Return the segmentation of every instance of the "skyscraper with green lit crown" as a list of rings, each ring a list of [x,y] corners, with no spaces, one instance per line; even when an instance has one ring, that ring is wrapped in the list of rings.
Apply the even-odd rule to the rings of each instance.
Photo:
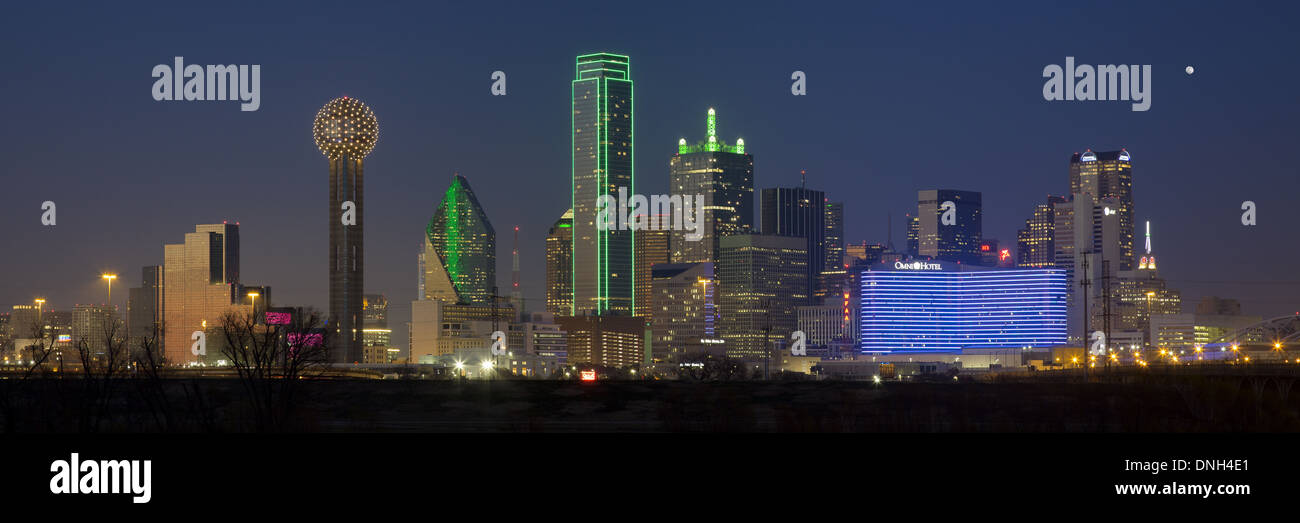
[[[426,274],[431,271],[437,273],[438,278],[426,277],[425,286],[434,285],[439,281],[449,281],[459,302],[471,304],[491,304],[495,279],[495,232],[465,177],[455,174],[426,230],[427,238],[436,260],[425,259]]]
[[[618,196],[621,187],[630,195],[636,191],[633,185],[633,87],[628,56],[600,53],[579,56],[576,61],[575,77],[571,85],[572,109],[572,176],[573,242],[572,257],[574,298],[572,307],[574,315],[631,315],[633,307],[633,230],[619,230],[615,222],[604,231],[597,228],[598,200],[604,195]],[[620,209],[611,209],[611,219]]]

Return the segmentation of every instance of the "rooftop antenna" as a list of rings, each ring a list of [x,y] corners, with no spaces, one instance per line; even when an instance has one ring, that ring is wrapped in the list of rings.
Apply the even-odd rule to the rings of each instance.
[[[801,170],[801,188],[806,189],[806,170]]]
[[[887,240],[886,245],[888,250],[891,252],[894,250],[892,242],[892,214],[887,212]],[[865,246],[865,240],[864,243]]]
[[[519,225],[514,226],[514,235],[512,257],[512,282],[511,299],[517,308],[518,317],[521,321],[524,317],[522,301],[522,297],[520,293],[519,280],[520,269],[518,243],[518,239]]]

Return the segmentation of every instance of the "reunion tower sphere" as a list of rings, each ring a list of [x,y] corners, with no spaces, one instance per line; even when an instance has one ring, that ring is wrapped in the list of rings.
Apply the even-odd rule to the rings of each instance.
[[[367,105],[356,99],[345,96],[330,101],[321,108],[313,123],[313,135],[317,146],[324,155],[333,160],[345,155],[357,159],[363,158],[371,152],[377,140],[378,132],[377,120],[373,112]]]

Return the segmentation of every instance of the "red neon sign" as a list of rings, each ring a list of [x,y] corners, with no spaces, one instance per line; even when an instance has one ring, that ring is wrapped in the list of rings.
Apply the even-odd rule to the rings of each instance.
[[[580,377],[582,381],[596,381],[596,372],[593,370],[584,370],[580,372]]]

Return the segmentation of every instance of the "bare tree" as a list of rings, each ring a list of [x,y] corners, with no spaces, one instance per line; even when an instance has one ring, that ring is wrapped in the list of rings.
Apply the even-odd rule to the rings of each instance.
[[[112,418],[111,408],[116,397],[117,382],[127,372],[129,361],[128,343],[121,334],[121,326],[111,314],[97,337],[81,337],[75,344],[81,372],[73,395],[78,418],[78,432],[98,432],[102,427],[104,422]],[[65,367],[61,372],[68,372]]]
[[[249,401],[256,431],[284,431],[299,400],[303,379],[319,377],[324,370],[327,359],[327,332],[319,327],[321,323],[319,315],[312,311],[294,316],[290,325],[273,325],[259,324],[253,315],[244,311],[230,311],[223,317],[220,327],[224,343],[221,351],[235,370]]]
[[[216,431],[218,427],[215,412],[204,393],[199,379],[182,380],[169,376],[165,357],[159,343],[159,329],[154,328],[149,336],[138,339],[137,347],[132,356],[132,368],[136,393],[148,419],[159,432],[172,432],[193,430]],[[179,387],[180,397],[176,398],[174,392]]]
[[[55,336],[53,332],[47,333],[40,321],[27,326],[30,338],[37,340],[37,344],[15,345],[15,354],[17,361],[16,369],[6,369],[4,379],[0,379],[0,415],[4,418],[3,425],[5,433],[13,433],[20,429],[20,423],[27,415],[34,396],[31,392],[31,386],[41,374],[49,370],[47,365],[55,352]]]

